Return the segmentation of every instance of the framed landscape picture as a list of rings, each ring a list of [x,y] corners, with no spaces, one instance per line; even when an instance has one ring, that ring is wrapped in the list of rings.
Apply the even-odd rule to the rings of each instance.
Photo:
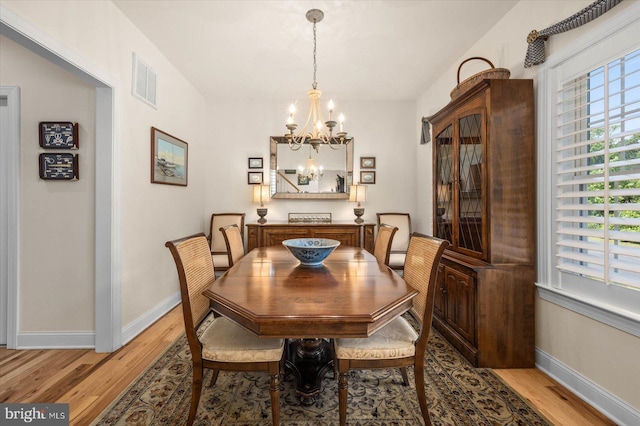
[[[374,171],[361,171],[360,174],[360,183],[363,184],[375,184],[376,182],[376,172]]]
[[[262,169],[263,167],[263,158],[261,157],[252,157],[248,159],[248,168],[251,169]]]
[[[365,169],[375,169],[376,165],[376,158],[374,157],[360,157],[360,168]]]
[[[188,144],[184,141],[160,130],[152,126],[151,131],[151,182],[156,183],[183,186],[187,186],[188,170]]]
[[[248,172],[248,184],[261,184],[263,181],[263,172]]]

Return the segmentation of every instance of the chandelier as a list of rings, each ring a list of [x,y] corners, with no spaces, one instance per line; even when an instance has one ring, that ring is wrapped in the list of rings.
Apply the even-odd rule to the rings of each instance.
[[[307,161],[307,165],[306,169],[301,166],[298,167],[299,175],[303,176],[309,181],[318,181],[322,177],[324,173],[324,169],[322,165],[316,166],[315,162],[311,156],[311,151],[309,151],[309,157]]]
[[[321,91],[317,89],[316,73],[317,69],[316,54],[316,24],[323,19],[324,14],[321,10],[315,9],[311,9],[306,14],[307,20],[313,23],[313,78],[312,89],[308,91],[310,106],[306,122],[302,128],[296,133],[294,133],[298,126],[295,122],[294,117],[296,110],[295,104],[291,104],[289,108],[289,117],[287,121],[286,126],[289,132],[285,135],[292,150],[299,150],[303,144],[309,144],[317,153],[321,144],[329,145],[332,149],[338,149],[340,145],[346,144],[350,142],[352,138],[347,138],[347,132],[344,131],[344,115],[340,114],[339,119],[339,131],[334,135],[333,131],[338,123],[333,118],[334,103],[331,99],[328,104],[328,120],[324,121],[320,104]]]

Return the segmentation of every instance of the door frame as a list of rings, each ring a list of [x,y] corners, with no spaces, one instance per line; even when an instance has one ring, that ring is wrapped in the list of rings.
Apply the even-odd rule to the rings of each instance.
[[[119,130],[121,99],[120,82],[116,78],[23,19],[0,3],[0,34],[10,39],[82,79],[96,88],[95,183],[95,320],[95,352],[112,352],[122,346],[121,306],[121,205],[119,151],[120,153]],[[16,329],[8,331],[7,340],[12,342],[13,348],[20,349],[18,330],[19,308],[19,280],[17,275],[14,280],[8,282],[8,293],[12,296],[7,302],[14,308],[8,321]],[[9,241],[8,251],[15,253],[11,266],[18,274],[19,260],[19,206],[15,205],[8,213],[9,225],[16,233],[16,241]],[[9,191],[19,195],[19,161],[12,169],[12,186]]]
[[[6,110],[5,120],[1,123],[4,130],[3,134],[6,138],[0,146],[0,179],[3,183],[0,187],[1,197],[3,201],[0,213],[0,228],[5,231],[5,236],[0,243],[0,251],[2,257],[0,261],[0,283],[2,295],[7,297],[0,297],[0,310],[3,314],[0,323],[5,339],[0,344],[5,344],[9,348],[15,348],[18,325],[18,318],[16,313],[18,305],[17,286],[8,283],[19,283],[19,266],[18,262],[19,244],[18,232],[19,226],[19,177],[20,145],[14,141],[20,141],[20,91],[18,86],[0,86],[0,98],[7,98],[7,103]]]

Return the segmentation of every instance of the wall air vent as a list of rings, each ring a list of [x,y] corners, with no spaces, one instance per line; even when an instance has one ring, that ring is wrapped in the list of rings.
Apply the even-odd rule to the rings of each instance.
[[[157,100],[157,73],[139,58],[134,51],[133,56],[133,67],[132,90],[132,95],[147,103],[157,109],[156,98]]]

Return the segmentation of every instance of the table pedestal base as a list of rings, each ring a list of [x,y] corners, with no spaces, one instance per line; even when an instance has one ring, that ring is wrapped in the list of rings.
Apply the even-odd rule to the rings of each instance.
[[[331,344],[323,339],[291,339],[287,341],[286,366],[294,375],[296,380],[296,392],[300,396],[300,400],[303,405],[312,405],[315,401],[316,396],[321,392],[322,379],[328,372],[333,370],[333,348]]]

